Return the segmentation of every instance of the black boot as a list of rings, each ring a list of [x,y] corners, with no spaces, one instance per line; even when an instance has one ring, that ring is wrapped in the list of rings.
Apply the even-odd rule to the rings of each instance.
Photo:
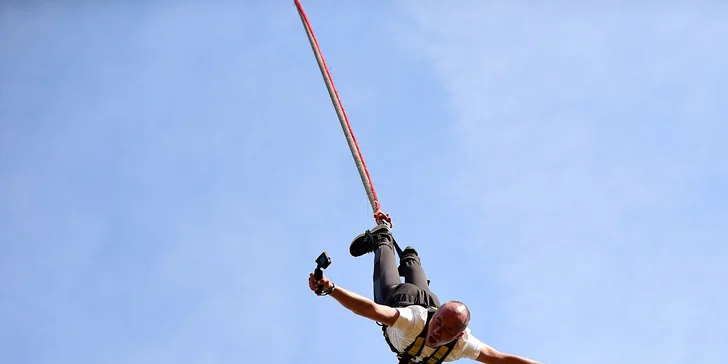
[[[416,262],[416,266],[419,266],[417,270],[421,272],[422,277],[425,277],[425,273],[421,266],[421,260],[417,251],[413,246],[407,246],[400,254],[400,264],[398,267],[398,272],[401,277],[405,277],[405,280],[409,280],[413,281],[416,280],[415,275],[418,273],[411,271],[416,268],[414,268],[412,262]],[[430,280],[425,278],[427,287],[430,285]],[[424,284],[423,282],[418,284]],[[424,286],[420,288],[425,288]]]
[[[373,252],[376,247],[381,241],[381,239],[390,239],[390,242],[393,241],[390,228],[387,224],[380,224],[370,230],[366,230],[364,233],[360,234],[354,238],[350,246],[350,254],[354,257],[358,257]],[[385,241],[384,243],[390,243]]]
[[[413,260],[417,261],[417,263],[421,264],[421,261],[419,256],[418,253],[415,248],[411,246],[407,246],[404,250],[400,255],[400,265],[398,268],[399,273],[402,278],[404,276],[403,269],[403,262],[409,260]]]
[[[419,257],[418,253],[415,248],[411,246],[407,246],[402,253],[401,256],[402,257],[409,255],[411,255],[415,256],[419,261]]]

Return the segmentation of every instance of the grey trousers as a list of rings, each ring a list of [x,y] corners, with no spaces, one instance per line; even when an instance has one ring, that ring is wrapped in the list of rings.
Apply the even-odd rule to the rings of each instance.
[[[430,291],[427,278],[418,256],[414,254],[405,255],[401,257],[399,267],[396,262],[396,254],[392,243],[386,241],[391,237],[380,237],[381,241],[377,245],[374,252],[374,267],[373,276],[374,302],[392,307],[404,307],[410,305],[420,305],[424,307],[439,307],[440,303],[438,297]],[[405,280],[404,284],[400,279],[401,275]]]

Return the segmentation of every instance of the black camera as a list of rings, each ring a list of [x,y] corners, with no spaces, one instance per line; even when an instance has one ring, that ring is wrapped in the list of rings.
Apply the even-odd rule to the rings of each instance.
[[[316,260],[317,266],[323,269],[324,269],[328,268],[331,263],[331,259],[327,253],[326,252],[322,252]]]
[[[317,266],[315,270],[314,275],[316,281],[320,280],[323,276],[323,270],[329,267],[331,263],[331,259],[326,252],[322,252],[316,260]],[[321,294],[323,290],[322,285],[318,285],[318,289],[316,290],[316,294]]]

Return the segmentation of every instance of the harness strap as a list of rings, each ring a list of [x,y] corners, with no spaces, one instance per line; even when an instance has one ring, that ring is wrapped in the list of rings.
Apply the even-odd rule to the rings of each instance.
[[[449,343],[440,347],[429,357],[423,363],[430,364],[438,364],[442,363],[447,356],[452,350],[457,343],[458,340],[454,340]]]
[[[425,340],[428,330],[429,324],[437,308],[431,306],[428,310],[428,316],[424,328],[411,344],[402,352],[399,352],[393,345],[386,334],[386,325],[382,325],[382,329],[385,340],[393,352],[396,353],[399,360],[399,364],[409,364],[412,359],[420,355],[425,345]],[[435,352],[431,355],[423,360],[423,363],[428,364],[441,364],[457,343],[456,339],[447,344],[436,348]]]
[[[423,329],[420,333],[415,339],[404,351],[399,357],[399,364],[409,364],[412,358],[419,356],[424,346],[425,339],[427,334],[430,321],[436,310],[436,308],[428,308],[428,314],[426,322]]]

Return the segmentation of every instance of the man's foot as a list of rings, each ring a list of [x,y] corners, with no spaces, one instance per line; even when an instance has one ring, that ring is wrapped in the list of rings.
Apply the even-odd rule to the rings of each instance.
[[[358,257],[374,251],[379,239],[378,235],[387,234],[391,239],[391,230],[387,224],[380,224],[370,230],[368,230],[354,238],[350,246],[350,254],[354,257]]]
[[[402,252],[400,256],[400,265],[398,266],[398,270],[400,277],[404,277],[403,268],[404,270],[404,263],[408,261],[415,261],[419,264],[421,264],[420,258],[415,248],[411,246],[407,246]]]
[[[403,251],[402,253],[402,257],[409,255],[413,255],[419,257],[418,253],[415,248],[411,246],[407,246]]]

